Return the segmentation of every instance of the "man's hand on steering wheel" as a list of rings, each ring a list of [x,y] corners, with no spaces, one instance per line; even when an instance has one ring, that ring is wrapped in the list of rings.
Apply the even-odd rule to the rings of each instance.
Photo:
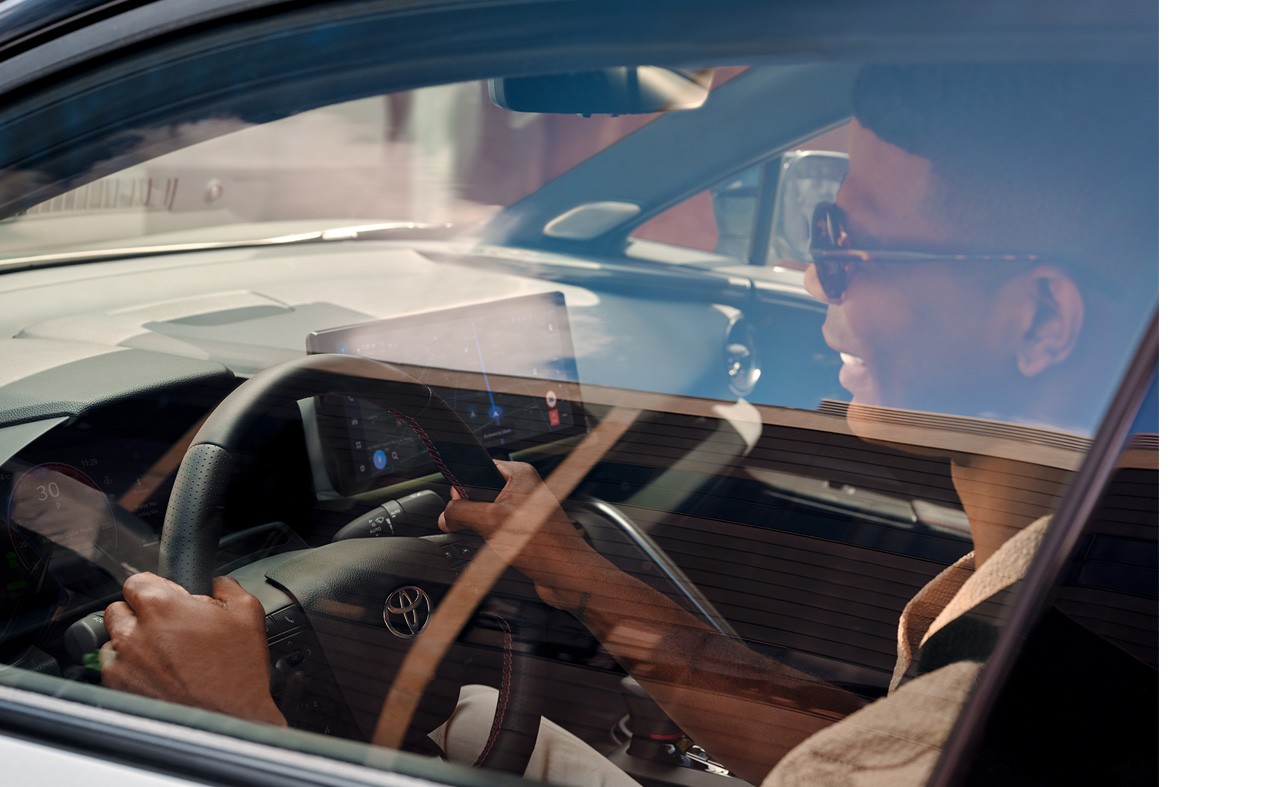
[[[446,532],[472,531],[482,536],[492,549],[503,551],[507,541],[523,544],[521,549],[502,556],[533,582],[544,603],[563,609],[572,609],[578,605],[581,594],[591,589],[581,581],[585,564],[597,565],[604,571],[614,570],[586,543],[534,468],[526,463],[494,461],[506,483],[493,502],[477,502],[461,499],[456,489],[451,491],[453,498],[439,518],[439,527]],[[530,511],[550,511],[544,519],[530,515]]]
[[[102,678],[105,686],[151,697],[233,715],[241,718],[284,726],[285,719],[269,695],[270,670],[262,604],[230,577],[213,578],[213,596],[193,595],[177,583],[148,572],[129,577],[123,584],[123,599],[106,608],[103,621],[112,639],[102,648]]]
[[[449,486],[465,489],[472,500],[489,499],[505,483],[484,447],[448,403],[405,371],[358,355],[319,354],[299,357],[257,373],[230,393],[206,419],[193,438],[174,478],[160,544],[157,575],[130,577],[123,600],[109,608],[104,621],[113,642],[103,650],[105,685],[261,722],[287,723],[271,698],[272,673],[263,603],[273,604],[272,613],[293,607],[300,635],[310,639],[314,648],[305,670],[292,670],[282,691],[286,694],[304,684],[334,700],[332,711],[284,704],[290,725],[366,741],[390,707],[384,698],[394,692],[400,700],[386,739],[421,754],[439,750],[420,743],[454,711],[468,661],[461,655],[430,671],[430,683],[401,693],[397,679],[404,661],[422,640],[404,636],[386,621],[388,599],[407,588],[441,598],[457,575],[456,562],[439,541],[406,537],[351,539],[285,553],[236,569],[251,590],[261,580],[266,596],[256,598],[232,580],[215,577],[219,540],[234,527],[224,520],[231,491],[260,451],[263,418],[296,420],[299,400],[337,393],[358,397],[380,406],[411,427]],[[506,648],[503,664],[507,701],[498,704],[489,744],[476,764],[521,775],[525,771],[540,728],[541,674],[513,648]],[[460,631],[441,636],[432,630],[431,651],[448,655]],[[343,598],[341,605],[328,603],[335,593]]]

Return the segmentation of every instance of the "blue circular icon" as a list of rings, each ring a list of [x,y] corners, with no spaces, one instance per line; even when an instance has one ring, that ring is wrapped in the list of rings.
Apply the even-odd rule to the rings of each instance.
[[[376,469],[381,470],[385,468],[387,464],[387,457],[386,452],[380,449],[373,452],[372,459],[373,463]]]

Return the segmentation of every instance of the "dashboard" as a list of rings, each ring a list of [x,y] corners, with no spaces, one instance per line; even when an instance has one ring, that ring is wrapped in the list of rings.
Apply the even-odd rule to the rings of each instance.
[[[549,254],[461,258],[396,243],[365,241],[283,249],[221,250],[0,275],[0,327],[12,338],[0,340],[0,550],[0,663],[48,662],[68,625],[117,598],[123,576],[154,567],[174,473],[203,418],[253,373],[308,353],[345,353],[394,362],[444,396],[494,456],[532,462],[545,476],[613,403],[639,407],[642,415],[567,505],[571,516],[600,552],[727,630],[806,656],[795,665],[872,692],[886,679],[892,653],[867,654],[858,668],[844,664],[853,642],[893,640],[894,614],[837,633],[807,618],[812,599],[838,584],[860,583],[886,550],[911,552],[905,581],[864,591],[885,595],[875,608],[898,610],[919,583],[968,549],[962,523],[921,516],[911,498],[928,498],[935,512],[959,507],[919,472],[864,477],[839,420],[816,412],[819,401],[778,411],[784,423],[807,411],[798,429],[765,425],[745,397],[776,404],[771,391],[810,390],[817,401],[835,387],[837,359],[821,342],[821,310],[781,273],[760,270],[754,280],[709,269],[695,289],[687,272],[668,280],[650,264],[622,273]],[[263,425],[253,467],[230,490],[220,565],[225,570],[280,551],[322,546],[381,504],[426,491],[449,497],[418,442],[395,415],[339,393]],[[596,687],[600,709],[617,702],[618,667],[570,616],[521,608],[509,616],[545,620],[537,653]],[[814,539],[843,558],[799,581],[788,559]],[[775,597],[764,619],[742,598],[743,588],[759,588]],[[513,581],[505,604],[538,604],[530,589]],[[832,446],[812,443],[815,424]],[[755,557],[741,551],[776,542]],[[578,731],[597,736],[608,724]]]
[[[41,338],[22,338],[0,343],[0,350],[40,360],[2,389],[11,420],[0,432],[6,449],[0,474],[4,543],[0,606],[6,629],[0,637],[11,649],[36,640],[51,621],[65,620],[117,597],[119,584],[132,573],[157,570],[160,538],[175,473],[203,418],[238,385],[238,379],[220,364],[173,357],[146,350],[98,348]],[[401,362],[419,378],[444,375],[445,386],[434,388],[496,457],[508,457],[511,451],[584,435],[586,428],[564,298],[557,291],[312,332],[306,341],[309,352],[347,352]],[[228,522],[241,523],[223,536],[222,571],[277,550],[326,544],[339,524],[362,505],[358,494],[435,474],[434,462],[401,415],[347,394],[336,394],[301,403],[296,412],[262,417],[251,470],[239,474],[227,497]]]
[[[498,260],[493,267],[462,265],[399,243],[359,242],[276,249],[233,249],[15,272],[0,276],[0,332],[0,387],[0,662],[13,663],[34,643],[57,640],[61,627],[118,596],[119,582],[133,572],[153,569],[174,473],[201,420],[247,377],[281,361],[312,352],[351,352],[406,364],[449,400],[496,456],[584,435],[588,422],[578,382],[728,395],[720,361],[729,321],[724,311],[697,299],[669,303],[524,275],[533,261]],[[310,414],[269,424],[257,466],[230,498],[228,520],[270,532],[247,540],[223,557],[232,562],[273,547],[326,544],[345,524],[378,503],[376,489],[421,479],[431,468],[419,445],[387,413],[341,398],[318,402]]]

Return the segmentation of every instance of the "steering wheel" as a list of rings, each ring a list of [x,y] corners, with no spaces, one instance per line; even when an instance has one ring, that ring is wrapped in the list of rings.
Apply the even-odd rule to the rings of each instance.
[[[455,537],[384,537],[341,541],[312,549],[273,556],[237,570],[234,575],[263,602],[273,665],[273,694],[292,725],[369,741],[387,693],[414,638],[458,573],[460,561]],[[405,421],[423,442],[447,482],[469,499],[492,500],[505,482],[485,450],[459,416],[432,390],[396,368],[366,358],[325,354],[305,356],[260,372],[227,396],[199,429],[179,466],[165,518],[160,551],[160,573],[196,594],[210,594],[228,489],[255,451],[263,415],[295,413],[299,399],[330,393],[352,395],[378,404]],[[505,641],[503,687],[488,744],[478,764],[523,775],[539,731],[541,693],[536,665],[513,648],[507,622],[499,621]],[[424,695],[404,739],[406,749],[438,754],[426,735],[451,716],[463,681],[462,666],[446,658]],[[473,626],[486,623],[479,615]]]

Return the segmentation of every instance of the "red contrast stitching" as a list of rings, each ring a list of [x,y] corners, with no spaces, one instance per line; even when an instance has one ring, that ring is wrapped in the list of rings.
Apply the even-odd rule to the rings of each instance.
[[[489,737],[484,748],[475,762],[475,767],[481,767],[490,755],[499,735],[509,700],[513,658],[512,651],[512,633],[508,622],[500,616],[491,614],[489,616],[497,620],[504,631],[504,653],[502,683]]]
[[[447,466],[433,441],[424,429],[419,425],[417,421],[396,409],[391,407],[385,407],[387,412],[397,418],[401,419],[407,423],[427,449],[444,478],[459,494],[464,499],[469,499],[469,495],[466,489]]]

